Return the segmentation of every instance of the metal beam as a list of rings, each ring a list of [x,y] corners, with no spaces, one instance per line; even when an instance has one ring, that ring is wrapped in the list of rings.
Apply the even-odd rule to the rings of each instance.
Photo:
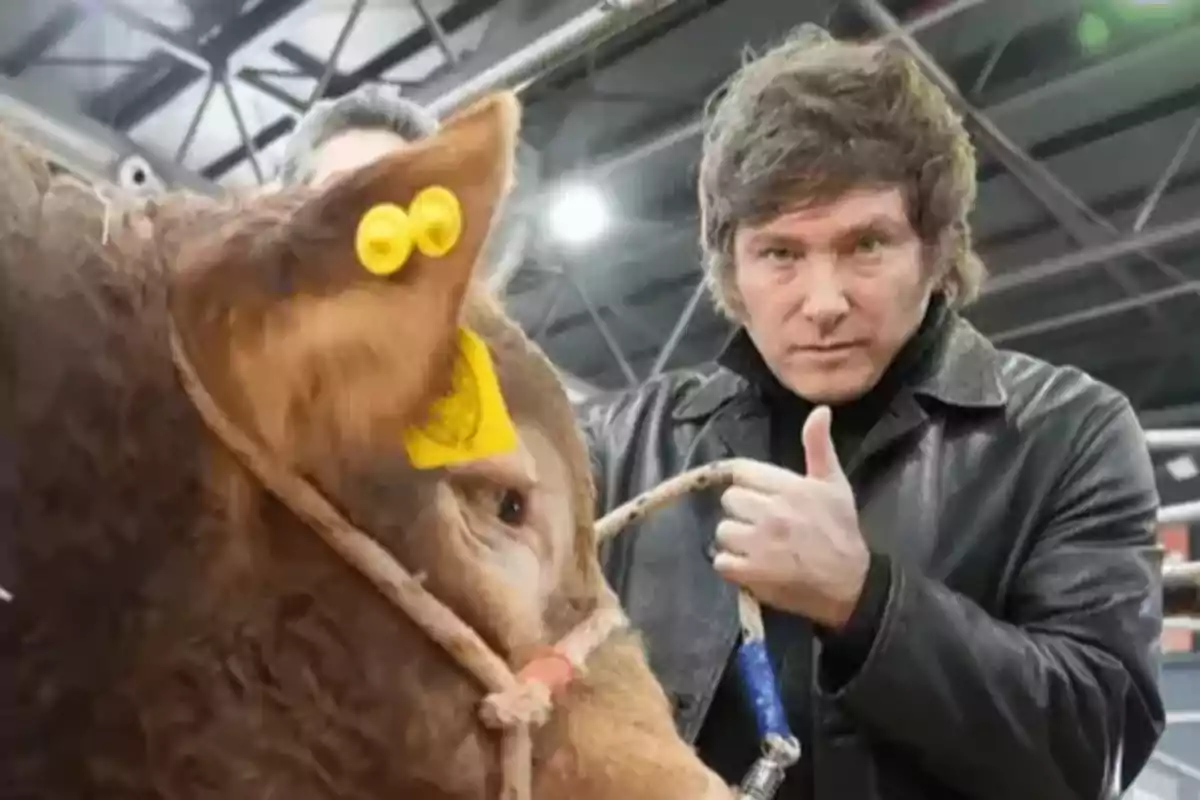
[[[986,112],[991,119],[1020,123],[1023,131],[1026,124],[1043,119],[1042,109],[1052,108],[1064,97],[1097,91],[1101,85],[1117,95],[1121,102],[1133,101],[1128,87],[1109,83],[1114,76],[1130,74],[1149,77],[1163,75],[1166,70],[1170,85],[1188,86],[1186,78],[1192,74],[1191,65],[1186,59],[1194,52],[1200,37],[1200,28],[1185,27],[1180,30],[1131,49],[1084,65],[1079,69],[1052,81],[1039,84],[990,106]],[[1050,128],[1039,127],[1036,132],[1039,139],[1061,135],[1063,122],[1059,114],[1054,112]],[[1145,84],[1135,83],[1133,91]]]
[[[1145,428],[1165,427],[1200,424],[1200,403],[1152,409],[1138,413],[1139,420]]]
[[[185,161],[203,118],[206,113],[216,88],[216,80],[210,75],[203,95],[191,119],[183,137],[179,144],[175,154],[175,163],[182,165]]]
[[[1158,429],[1148,429],[1144,431],[1147,445],[1151,450],[1160,451],[1174,451],[1200,448],[1200,427],[1190,428]]]
[[[527,42],[542,35],[556,25],[561,20],[570,19],[592,0],[551,0],[503,0],[489,16],[473,51],[462,60],[466,62],[459,71],[460,77],[479,69],[511,51],[514,41]]]
[[[582,13],[570,18],[529,45],[493,63],[486,63],[487,55],[478,54],[414,90],[411,96],[437,114],[446,115],[497,88],[510,87],[519,91],[547,72],[573,59],[607,39],[673,4],[676,0],[600,0]],[[430,17],[436,25],[426,27],[408,39],[421,35],[420,49],[445,39],[445,31],[462,26],[453,24],[451,18],[465,3],[451,7],[441,19]],[[392,56],[393,48],[344,79],[353,85],[376,77],[397,62]],[[465,71],[470,77],[462,79]]]
[[[565,294],[566,283],[561,276],[557,276],[549,301],[546,305],[537,325],[526,325],[525,328],[532,341],[540,344],[545,334],[545,330],[553,318]]]
[[[1140,208],[1132,226],[1134,233],[1142,230],[1156,209],[1171,182],[1177,175],[1193,145],[1198,133],[1200,133],[1200,115],[1194,121],[1178,146],[1174,154]]]
[[[1124,236],[1109,243],[1083,249],[1055,258],[1045,260],[1035,265],[1010,271],[994,276],[985,283],[982,292],[984,296],[996,295],[1032,285],[1045,280],[1099,265],[1106,261],[1126,256],[1152,248],[1156,248],[1178,243],[1192,237],[1200,236],[1200,217],[1194,217],[1178,222]]]
[[[239,80],[247,85],[252,87],[261,93],[271,98],[293,112],[299,114],[305,109],[305,102],[299,99],[275,84],[268,82],[260,71],[249,68],[242,68],[236,73]]]
[[[92,0],[102,12],[119,20],[128,27],[153,39],[158,47],[182,63],[207,76],[208,84],[199,106],[190,122],[176,154],[176,160],[180,162],[189,150],[203,118],[210,104],[212,93],[218,86],[222,92],[257,181],[263,184],[265,175],[235,92],[228,69],[228,54],[222,54],[220,58],[200,52],[181,39],[175,32],[131,7],[123,0]],[[334,60],[344,43],[349,27],[358,16],[365,0],[355,0],[346,27],[339,36],[334,55]],[[328,77],[323,76],[317,91],[323,91],[328,82]]]
[[[1123,313],[1155,306],[1169,300],[1196,294],[1200,289],[1200,282],[1187,281],[1138,295],[1126,296],[1119,300],[1088,307],[1077,311],[1058,315],[1014,328],[1004,330],[989,337],[993,344],[1007,345],[1016,340],[1053,332],[1084,323],[1097,321]],[[1176,346],[1187,346],[1186,338]]]
[[[227,106],[235,122],[236,129],[245,149],[256,180],[260,184],[265,183],[265,174],[262,167],[254,144],[240,106],[238,102],[227,70],[223,66],[216,77],[219,83],[225,98]]]
[[[646,159],[677,146],[691,143],[702,136],[704,128],[704,118],[702,111],[628,147],[612,152],[579,168],[562,173],[551,183],[546,186],[540,196],[543,201],[564,186],[581,180],[600,181],[613,174],[634,167]],[[980,4],[981,0],[956,0],[941,7],[919,15],[901,24],[901,29],[906,32],[926,31]]]
[[[661,349],[654,362],[646,380],[652,380],[663,373],[679,345],[700,304],[707,292],[707,282],[701,279],[698,286],[694,289],[688,300],[684,310]]]
[[[376,80],[385,72],[397,64],[416,55],[434,43],[433,33],[422,27],[373,58],[353,73],[331,79],[330,92],[338,91],[344,82],[346,86],[356,86],[366,81]],[[466,26],[495,5],[498,0],[462,0],[452,5],[440,16],[439,21],[445,31],[453,33]],[[254,135],[253,140],[256,148],[261,151],[289,133],[294,128],[295,118],[290,115],[277,119]],[[247,156],[247,150],[242,146],[237,146],[202,169],[202,174],[211,179],[216,180],[239,165]],[[272,49],[279,55],[281,46]]]
[[[1189,502],[1161,507],[1158,513],[1158,520],[1159,524],[1191,523],[1200,522],[1200,501]]]
[[[18,75],[31,65],[37,63],[74,31],[85,17],[85,12],[72,2],[59,7],[40,25],[25,37],[21,43],[6,54],[0,61],[0,72],[13,76]]]
[[[332,79],[338,74],[338,64],[343,50],[360,17],[365,5],[365,0],[354,0],[344,21],[331,51],[327,57],[325,66],[307,102],[300,113],[305,113],[312,108],[314,104],[324,97]]]
[[[118,20],[126,26],[154,40],[157,47],[178,60],[205,74],[212,72],[212,60],[196,52],[194,48],[177,36],[176,32],[129,6],[122,0],[89,0],[89,4],[97,10]]]
[[[409,0],[421,18],[424,25],[428,29],[447,63],[451,65],[457,65],[460,59],[459,55],[451,44],[445,31],[436,17],[429,9],[425,0]]]
[[[508,87],[520,91],[543,74],[589,50],[613,35],[673,4],[677,0],[601,0],[590,8],[527,46],[484,68],[465,80],[456,77],[454,86],[441,89],[435,84],[426,89],[419,90],[418,95],[435,113],[444,114],[467,105],[484,94],[502,87]]]
[[[206,180],[217,181],[245,161],[251,152],[261,152],[273,143],[291,132],[295,128],[296,118],[291,115],[284,115],[276,119],[251,137],[250,148],[244,141],[200,170],[202,175]]]
[[[286,40],[275,43],[271,48],[272,53],[292,65],[295,69],[295,77],[307,77],[317,81],[325,67],[325,62],[297,44]],[[335,86],[342,91],[350,87],[343,87],[342,82],[346,80],[346,75],[336,75],[334,83],[330,86]],[[251,71],[262,73],[252,67],[246,70]]]
[[[26,87],[19,78],[0,77],[0,120],[66,166],[89,180],[107,183],[116,181],[120,165],[131,158],[140,158],[150,165],[158,179],[205,194],[217,194],[218,188],[167,159],[149,152],[121,133],[76,110],[59,106],[47,98]]]
[[[983,5],[988,0],[954,0],[954,2],[946,2],[919,16],[916,20],[897,29],[886,33],[880,38],[881,43],[889,43],[892,39],[904,36],[916,36],[973,8]]]
[[[574,287],[584,306],[601,336],[613,359],[624,375],[630,388],[639,383],[636,373],[623,353],[622,349],[584,287],[571,273],[570,269],[563,269],[562,276]]]
[[[137,125],[207,73],[194,64],[191,56],[181,56],[185,61],[163,52],[149,58],[146,67],[133,73],[126,79],[94,96],[89,103],[90,110],[96,118],[111,117],[113,126],[119,130],[127,130]],[[241,46],[280,21],[301,6],[305,0],[259,0],[250,10],[227,21],[217,33],[195,47],[175,35],[174,45],[182,45],[209,64],[224,64]],[[106,113],[114,106],[118,107],[116,114]],[[165,49],[173,49],[173,45],[164,45]]]
[[[98,69],[128,67],[139,67],[145,64],[145,58],[93,57],[69,57],[47,56],[38,59],[30,63],[28,67],[58,67],[88,69]]]
[[[973,106],[962,94],[952,79],[879,0],[853,0],[854,5],[877,32],[894,37],[918,64],[929,78],[949,99],[964,117],[964,122],[984,148],[1005,167],[1021,187],[1046,209],[1080,245],[1093,246],[1113,241],[1121,234],[1113,224],[1095,211],[1013,142],[988,117]],[[1142,285],[1132,273],[1118,264],[1105,262],[1103,268],[1126,294],[1133,296],[1143,293]],[[1145,249],[1139,248],[1133,253],[1143,256],[1174,281],[1186,282],[1189,278],[1176,268],[1162,261]],[[1140,305],[1162,333],[1170,333],[1170,326],[1154,306]]]

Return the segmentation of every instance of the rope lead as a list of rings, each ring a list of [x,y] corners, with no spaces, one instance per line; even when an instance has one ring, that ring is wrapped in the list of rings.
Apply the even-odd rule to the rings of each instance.
[[[748,771],[739,787],[739,797],[743,800],[772,800],[783,783],[787,770],[799,760],[801,748],[789,725],[767,649],[760,604],[747,592],[743,590],[739,592],[739,618],[742,629],[742,640],[737,653],[739,675],[753,709],[762,746],[762,754]]]

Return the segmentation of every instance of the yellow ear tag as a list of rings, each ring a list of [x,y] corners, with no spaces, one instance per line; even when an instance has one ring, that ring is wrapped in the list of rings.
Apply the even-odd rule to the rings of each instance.
[[[375,275],[388,276],[400,270],[411,256],[415,243],[414,226],[409,214],[396,204],[381,203],[370,208],[361,218],[356,233],[355,247],[357,256],[365,269]]]
[[[460,202],[453,192],[441,186],[430,186],[419,192],[409,206],[409,214],[413,224],[414,236],[418,250],[427,257],[441,257],[450,252],[462,236],[463,218]]]
[[[409,460],[417,469],[430,469],[461,462],[482,459],[514,450],[517,446],[517,434],[504,402],[491,357],[485,344],[476,334],[464,328],[459,330],[459,353],[454,366],[451,392],[435,402],[424,425],[405,431],[404,438]]]

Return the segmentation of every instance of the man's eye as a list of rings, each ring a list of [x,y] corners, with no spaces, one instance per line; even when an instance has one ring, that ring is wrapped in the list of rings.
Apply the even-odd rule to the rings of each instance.
[[[794,249],[780,246],[771,246],[761,249],[758,255],[761,260],[775,262],[793,262],[799,257]]]
[[[864,234],[856,239],[854,243],[854,252],[858,254],[867,254],[874,253],[885,245],[883,238],[875,234]]]
[[[497,517],[503,523],[511,527],[519,527],[525,524],[528,514],[528,506],[527,499],[523,493],[516,490],[510,489],[503,492],[500,497],[497,509]]]

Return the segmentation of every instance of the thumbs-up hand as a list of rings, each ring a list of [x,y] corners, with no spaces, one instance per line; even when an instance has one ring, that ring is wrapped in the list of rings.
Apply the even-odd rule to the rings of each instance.
[[[849,486],[835,449],[831,434],[832,414],[828,406],[820,406],[813,410],[806,419],[802,432],[802,436],[808,477],[832,483],[840,483],[849,491]]]
[[[793,613],[837,631],[847,622],[862,592],[870,555],[859,528],[854,495],[839,460],[831,436],[831,411],[823,406],[815,409],[805,422],[802,435],[808,474],[803,476],[770,464],[751,460],[736,461],[733,470],[733,485],[721,495],[725,515],[716,530],[718,551],[713,564],[722,576],[747,590],[765,604]]]

